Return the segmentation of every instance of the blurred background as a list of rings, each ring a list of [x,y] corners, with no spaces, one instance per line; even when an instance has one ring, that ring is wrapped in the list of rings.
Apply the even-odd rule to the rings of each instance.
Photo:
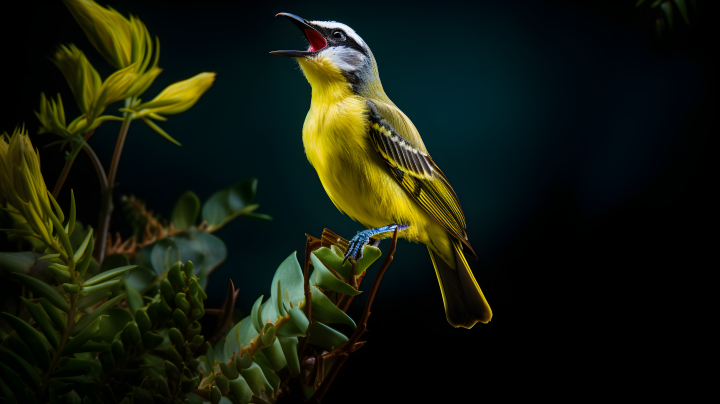
[[[648,3],[636,8],[635,2],[507,1],[445,2],[339,2],[124,1],[98,2],[140,18],[161,42],[160,67],[165,69],[146,94],[152,96],[168,85],[204,71],[218,73],[214,85],[192,109],[159,125],[183,145],[173,145],[140,122],[132,124],[119,167],[115,203],[121,195],[135,195],[167,219],[178,196],[191,189],[204,201],[216,191],[245,178],[258,177],[258,211],[273,216],[271,223],[242,216],[216,233],[228,246],[229,257],[209,278],[207,307],[220,307],[230,278],[240,290],[236,309],[247,312],[258,295],[267,295],[275,268],[293,250],[302,258],[306,232],[319,237],[325,226],[349,239],[363,227],[335,209],[305,156],[300,135],[312,92],[295,61],[267,53],[279,49],[304,49],[307,42],[294,25],[274,14],[289,11],[310,20],[334,20],[348,24],[369,44],[377,60],[385,92],[416,124],[430,153],[452,183],[467,216],[468,236],[480,259],[470,264],[494,312],[493,322],[466,330],[448,326],[437,281],[425,246],[401,241],[373,306],[366,346],[349,358],[326,397],[325,402],[443,401],[501,393],[506,397],[528,394],[566,395],[582,387],[587,394],[642,384],[633,373],[640,368],[662,373],[672,356],[661,349],[676,330],[671,325],[688,315],[701,294],[685,295],[688,279],[702,284],[701,271],[710,267],[708,228],[715,217],[716,149],[711,147],[710,134],[717,136],[717,23],[717,4],[698,0],[698,12],[691,10],[688,27],[676,10],[671,30],[666,15]],[[112,70],[93,48],[62,2],[3,2],[0,8],[2,61],[0,65],[0,133],[25,122],[37,147],[57,140],[51,135],[36,135],[40,92],[63,95],[68,116],[79,115],[63,76],[49,59],[59,44],[76,43],[104,78]],[[58,200],[65,204],[71,188],[82,203],[79,220],[96,226],[100,190],[90,161],[81,153]],[[103,123],[90,142],[102,160],[109,165],[120,122]],[[53,185],[64,163],[56,145],[41,150],[45,181]],[[132,232],[117,207],[110,228],[128,237]],[[365,301],[362,295],[353,302],[348,314],[358,319]],[[368,289],[378,265],[374,266],[362,286]],[[2,234],[0,244],[4,251],[10,248]]]

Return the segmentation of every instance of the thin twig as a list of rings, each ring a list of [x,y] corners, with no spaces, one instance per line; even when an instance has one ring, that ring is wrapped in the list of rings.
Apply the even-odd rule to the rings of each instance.
[[[319,242],[320,240],[306,233],[307,240],[306,241],[305,253],[303,267],[303,268],[305,303],[305,314],[309,322],[308,327],[305,332],[305,337],[302,338],[298,347],[298,354],[302,356],[309,339],[309,329],[312,324],[311,313],[311,308],[312,304],[311,299],[311,293],[309,283],[309,273],[310,253],[311,253],[313,244]]]
[[[86,144],[83,145],[83,149],[90,158],[91,162],[92,162],[96,172],[98,176],[98,179],[101,185],[102,189],[106,189],[109,187],[104,169],[99,159],[92,148]]]
[[[126,112],[124,118],[120,133],[118,137],[110,167],[107,180],[107,188],[101,191],[101,208],[97,234],[98,240],[96,243],[94,254],[99,264],[101,264],[105,254],[110,218],[114,207],[112,201],[112,196],[119,162],[131,120],[131,114]],[[129,105],[129,98],[125,103]]]
[[[212,337],[208,340],[213,346],[223,338],[227,334],[227,330],[225,330],[231,322],[233,314],[235,302],[239,292],[239,289],[235,289],[232,280],[229,280],[229,282],[225,301],[223,305],[222,314],[215,331]],[[207,314],[207,309],[205,311]]]
[[[53,190],[52,194],[55,199],[57,199],[60,191],[65,182],[68,175],[76,157],[66,162]],[[85,135],[84,140],[85,141],[91,137],[95,130],[95,128]]]
[[[334,379],[339,372],[340,368],[349,357],[349,353],[342,353],[333,364],[328,374],[324,379],[320,386],[313,395],[309,401],[311,403],[320,403],[320,401],[324,396],[332,383]],[[322,356],[318,357],[321,358]]]

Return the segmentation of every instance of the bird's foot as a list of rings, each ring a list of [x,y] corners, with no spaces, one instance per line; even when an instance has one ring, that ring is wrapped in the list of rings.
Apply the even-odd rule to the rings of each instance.
[[[353,258],[356,262],[363,258],[362,250],[365,245],[370,243],[372,237],[378,234],[395,231],[396,227],[400,231],[408,228],[411,226],[400,224],[396,225],[392,225],[360,231],[349,242],[349,246],[343,261],[343,265],[349,258]],[[379,245],[380,239],[373,239],[371,243],[375,246]]]

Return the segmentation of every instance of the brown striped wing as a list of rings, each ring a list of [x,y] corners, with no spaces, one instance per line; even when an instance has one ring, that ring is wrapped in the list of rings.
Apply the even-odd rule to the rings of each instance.
[[[452,235],[465,244],[473,257],[477,258],[467,240],[465,219],[457,197],[447,179],[437,166],[429,155],[416,149],[406,140],[385,120],[372,103],[368,102],[370,113],[369,129],[372,141],[376,149],[383,159],[390,172],[414,200],[421,206]]]

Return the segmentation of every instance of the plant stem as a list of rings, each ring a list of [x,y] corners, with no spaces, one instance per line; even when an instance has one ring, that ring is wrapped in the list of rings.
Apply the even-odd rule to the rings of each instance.
[[[75,158],[71,158],[70,160],[66,162],[53,190],[52,194],[55,199],[57,199],[60,191],[65,181],[74,162]],[[85,135],[84,140],[87,141],[94,133],[95,129],[93,129]]]
[[[305,254],[303,268],[305,302],[305,314],[308,319],[309,323],[308,327],[305,331],[305,337],[302,338],[298,347],[298,355],[302,356],[309,340],[309,328],[313,323],[311,319],[311,293],[309,283],[309,270],[310,254],[313,249],[313,245],[321,241],[306,233],[307,241],[306,240]]]
[[[127,135],[132,116],[130,112],[125,112],[121,129],[117,141],[107,178],[107,186],[101,190],[101,208],[97,233],[98,241],[95,248],[94,255],[100,265],[104,258],[106,247],[110,218],[114,207],[112,202],[112,198],[119,162]],[[131,99],[126,99],[126,108],[130,103]]]

